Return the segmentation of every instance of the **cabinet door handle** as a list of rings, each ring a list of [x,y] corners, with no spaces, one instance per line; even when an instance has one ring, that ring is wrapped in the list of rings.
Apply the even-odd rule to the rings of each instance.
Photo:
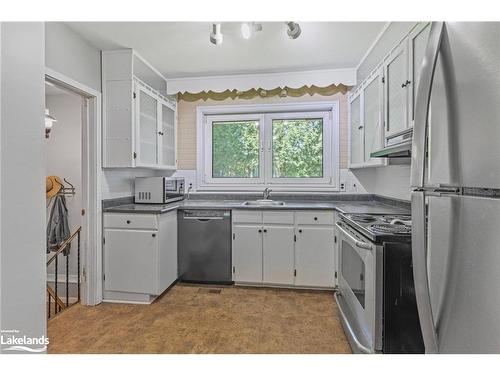
[[[262,230],[265,232],[263,233],[267,233],[267,229]]]
[[[300,228],[298,232],[301,233],[302,233],[302,230]]]
[[[156,234],[154,233],[153,232],[152,237],[156,237]]]
[[[263,231],[260,229],[257,231],[260,233]]]
[[[126,223],[129,224],[132,222],[129,220],[127,220]]]
[[[319,219],[316,217],[314,217],[314,220],[317,221]]]

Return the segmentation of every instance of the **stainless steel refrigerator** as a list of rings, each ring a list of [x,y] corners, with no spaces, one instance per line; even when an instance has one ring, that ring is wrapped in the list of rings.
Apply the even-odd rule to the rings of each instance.
[[[417,92],[411,169],[412,201],[412,246],[413,268],[419,315],[426,353],[500,353],[500,23],[432,22]]]

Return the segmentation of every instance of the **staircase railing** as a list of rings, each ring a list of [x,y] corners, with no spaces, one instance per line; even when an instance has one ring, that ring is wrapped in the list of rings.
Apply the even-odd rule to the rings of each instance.
[[[65,251],[76,237],[77,241],[77,299],[73,304],[80,302],[81,273],[80,270],[80,248],[81,226],[79,226],[61,245],[50,257],[46,264],[47,268],[54,261],[54,287],[53,289],[47,281],[47,293],[48,305],[47,312],[48,318],[51,318],[52,303],[54,303],[54,316],[70,306],[69,299],[69,250],[64,255],[66,264],[65,275],[65,302],[58,296],[58,286],[59,282],[58,277],[58,271],[59,255]]]

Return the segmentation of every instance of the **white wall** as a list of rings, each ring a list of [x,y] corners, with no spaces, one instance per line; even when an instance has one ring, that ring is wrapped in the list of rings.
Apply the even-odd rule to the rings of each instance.
[[[354,175],[368,192],[408,200],[410,199],[410,164],[401,164],[397,161],[390,162],[399,164],[382,167],[351,170]],[[390,51],[410,30],[416,23],[414,22],[392,22],[387,29],[378,42],[360,66],[357,73],[358,84],[362,82],[376,66]]]
[[[62,22],[45,22],[45,29],[46,36],[45,41],[45,47],[46,51],[45,58],[45,63],[46,67],[65,75],[98,91],[101,91],[100,50],[90,44]]]
[[[0,168],[1,174],[0,209],[0,329],[5,330],[18,330],[17,336],[39,337],[46,334],[45,297],[46,274],[45,263],[45,169],[44,146],[44,23],[26,23],[8,22],[1,24],[1,86],[0,91],[1,103]]]
[[[59,176],[61,179],[65,178],[75,186],[76,195],[72,196],[66,196],[69,226],[71,233],[77,227],[82,225],[82,218],[81,214],[82,204],[82,97],[78,95],[70,93],[65,94],[46,96],[46,108],[50,109],[50,114],[58,120],[53,126],[49,138],[45,140],[46,164],[46,176],[53,175]],[[76,242],[70,254],[70,275],[77,275],[77,261]],[[65,265],[62,261],[58,268],[59,274],[65,274]],[[50,275],[54,273],[53,265],[46,271]],[[52,206],[52,204],[47,210],[48,215]],[[63,260],[62,256],[59,260]]]

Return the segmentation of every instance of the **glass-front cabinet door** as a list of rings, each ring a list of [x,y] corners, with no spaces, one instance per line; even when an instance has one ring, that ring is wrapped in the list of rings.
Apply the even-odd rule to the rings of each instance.
[[[350,98],[350,127],[349,132],[350,140],[349,167],[354,167],[358,166],[363,163],[363,149],[362,130],[363,128],[361,114],[361,90],[356,93]]]
[[[414,120],[414,116],[417,92],[421,73],[423,60],[430,30],[430,23],[425,23],[420,25],[409,35],[409,78],[410,82],[409,91],[409,112],[410,126],[413,127]]]
[[[371,153],[380,149],[383,147],[383,118],[382,114],[383,110],[383,94],[382,69],[378,69],[367,81],[362,90],[363,92],[363,121],[364,125],[363,129],[364,147],[363,153],[365,163],[376,164],[383,164],[385,159],[381,158],[371,158]]]
[[[166,166],[175,168],[176,164],[176,155],[175,148],[176,144],[175,123],[175,115],[176,117],[175,108],[163,101],[161,104],[161,128],[160,132],[161,138],[161,162],[162,166]]]
[[[136,166],[157,166],[159,163],[159,141],[158,118],[158,107],[159,103],[157,98],[151,93],[139,85],[137,85],[136,94],[136,122],[137,126],[136,157]]]
[[[407,71],[407,43],[402,43],[389,57],[384,64],[385,90],[385,94],[386,98],[385,103],[385,132],[386,138],[403,132],[408,129],[407,108],[408,96],[407,96],[409,81]]]

